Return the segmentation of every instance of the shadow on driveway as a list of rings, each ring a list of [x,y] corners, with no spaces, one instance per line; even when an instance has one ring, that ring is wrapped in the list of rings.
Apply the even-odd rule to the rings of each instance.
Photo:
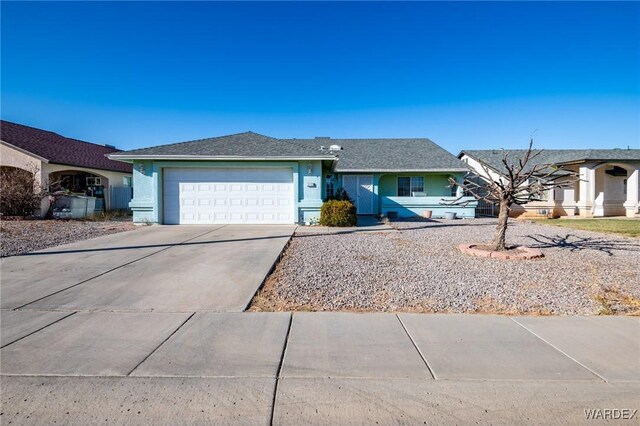
[[[108,251],[129,250],[133,249],[156,248],[167,248],[181,246],[203,245],[207,245],[219,243],[227,243],[274,239],[289,238],[291,235],[278,235],[274,236],[245,238],[191,242],[164,244],[137,245],[131,246],[110,247],[90,249],[82,249],[58,251],[37,252],[25,253],[14,257],[34,256],[38,256],[56,254],[67,254]]]

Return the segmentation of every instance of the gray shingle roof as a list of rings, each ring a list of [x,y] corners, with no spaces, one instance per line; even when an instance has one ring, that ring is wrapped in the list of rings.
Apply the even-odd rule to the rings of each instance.
[[[558,164],[591,161],[640,161],[640,149],[585,149],[583,150],[544,150],[535,158],[529,163],[533,165]],[[523,157],[527,150],[505,150],[497,149],[495,150],[465,150],[460,153],[459,157],[465,154],[477,160],[482,162],[498,171],[502,171],[504,167],[502,161],[506,154],[512,161]]]
[[[327,153],[323,153],[319,148],[320,144],[303,144],[285,140],[277,139],[251,132],[230,135],[157,146],[127,151],[117,154],[122,157],[186,156],[227,157],[247,157],[251,158],[278,157],[284,158],[303,157],[322,157],[333,158]]]
[[[466,171],[466,165],[450,153],[428,139],[339,139],[325,138],[303,139],[278,139],[250,132],[238,134],[152,147],[118,153],[114,158],[130,159],[137,158],[161,158],[165,156],[192,157],[284,158],[318,158],[330,160],[337,159],[335,168],[337,172],[358,171]],[[335,154],[328,152],[329,145],[340,145],[343,149]]]
[[[412,139],[329,139],[322,142],[326,145],[336,144],[343,148],[338,154],[339,158],[335,167],[336,172],[375,171],[465,171],[467,166],[453,155],[430,140],[425,138],[414,138]],[[304,140],[309,143],[315,140]]]

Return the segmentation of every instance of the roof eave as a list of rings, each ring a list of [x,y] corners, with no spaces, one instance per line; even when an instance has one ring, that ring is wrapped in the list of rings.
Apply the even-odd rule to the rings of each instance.
[[[437,168],[415,169],[349,169],[340,169],[338,168],[334,171],[337,173],[405,173],[428,172],[439,172],[443,173],[454,172],[467,172],[470,170],[466,168]]]
[[[112,168],[99,167],[76,164],[67,163],[61,162],[48,162],[51,164],[66,166],[84,169],[98,170],[103,171],[107,171],[115,173],[131,174],[133,172],[129,171],[125,171]]]
[[[138,160],[196,160],[200,161],[205,160],[229,160],[252,161],[300,161],[323,160],[336,160],[336,157],[318,156],[257,156],[253,157],[241,156],[218,156],[196,155],[137,155],[115,154],[109,154],[108,158],[118,161],[123,161],[128,162]]]
[[[483,160],[468,153],[464,151],[460,151],[462,152],[458,155],[461,156],[465,155],[470,158],[479,163],[491,171],[492,171],[502,176],[506,176],[506,173],[503,171],[501,171],[493,165],[489,164]],[[468,165],[470,171],[475,172],[477,171],[473,168],[474,167],[469,166]]]

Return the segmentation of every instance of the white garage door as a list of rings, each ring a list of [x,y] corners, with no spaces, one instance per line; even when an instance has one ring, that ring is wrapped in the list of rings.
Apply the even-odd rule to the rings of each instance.
[[[293,174],[291,168],[279,168],[275,169],[255,168],[177,169],[164,169],[164,224],[290,224],[295,222]]]

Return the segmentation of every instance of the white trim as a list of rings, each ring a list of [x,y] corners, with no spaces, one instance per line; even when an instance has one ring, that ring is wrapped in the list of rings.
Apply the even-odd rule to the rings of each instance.
[[[436,172],[440,173],[461,172],[469,172],[469,169],[336,169],[333,173],[404,173],[427,172],[431,173]]]

